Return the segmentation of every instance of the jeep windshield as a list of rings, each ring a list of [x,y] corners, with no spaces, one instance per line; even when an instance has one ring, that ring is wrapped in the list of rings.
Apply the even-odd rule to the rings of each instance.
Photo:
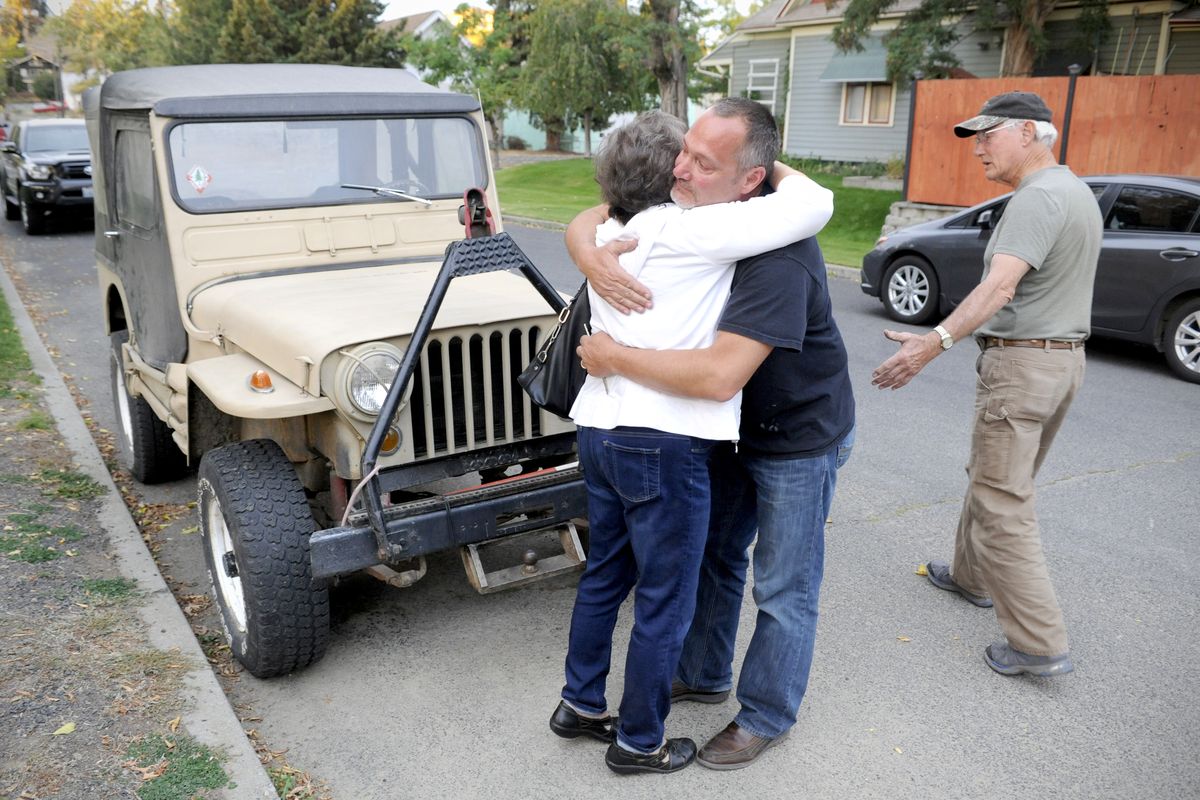
[[[465,189],[487,185],[481,137],[471,120],[461,117],[422,117],[414,118],[272,120],[181,122],[169,128],[170,168],[175,199],[186,211],[198,213],[363,203],[396,203],[396,198],[342,185],[351,184],[388,188],[425,199],[461,198]]]

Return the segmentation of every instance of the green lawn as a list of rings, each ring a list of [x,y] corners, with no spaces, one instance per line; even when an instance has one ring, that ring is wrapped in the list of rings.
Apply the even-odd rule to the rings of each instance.
[[[581,210],[600,203],[598,188],[594,180],[591,160],[584,158],[533,163],[505,168],[495,173],[503,213],[563,223],[568,222]],[[898,192],[842,187],[842,177],[837,175],[813,174],[812,178],[835,193],[835,214],[818,238],[828,263],[859,267],[864,254],[873,247],[891,203],[900,199]]]

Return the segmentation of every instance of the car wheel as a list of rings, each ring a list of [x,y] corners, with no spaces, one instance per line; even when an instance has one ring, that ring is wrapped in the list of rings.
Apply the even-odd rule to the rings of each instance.
[[[122,346],[128,339],[128,331],[116,331],[111,337],[110,380],[113,405],[117,421],[117,450],[121,464],[140,482],[147,484],[163,483],[183,477],[187,469],[186,458],[174,441],[169,427],[157,417],[144,398],[131,396],[126,386],[122,351]]]
[[[5,219],[10,221],[20,219],[20,210],[18,204],[8,199],[7,190],[7,178],[0,172],[0,193],[4,194],[5,215]],[[18,186],[17,191],[19,196],[20,189]]]
[[[915,325],[925,323],[933,317],[938,307],[939,284],[936,275],[928,262],[918,256],[905,256],[896,260],[885,273],[881,295],[886,312],[892,319]]]
[[[28,235],[39,235],[46,232],[48,225],[46,215],[41,207],[23,196],[19,196],[19,213],[24,230]]]
[[[1200,300],[1193,299],[1184,303],[1169,319],[1165,331],[1163,348],[1167,362],[1172,371],[1184,380],[1200,384]]]
[[[326,649],[329,631],[329,606],[327,582],[312,579],[309,555],[309,539],[316,526],[302,485],[282,449],[271,440],[251,440],[223,446],[205,453],[199,469],[199,500],[200,524],[207,567],[231,652],[248,671],[261,678],[283,675],[321,659]]]

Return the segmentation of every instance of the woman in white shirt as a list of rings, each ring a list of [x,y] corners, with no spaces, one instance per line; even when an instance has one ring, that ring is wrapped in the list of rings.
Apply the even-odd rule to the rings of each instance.
[[[551,728],[561,736],[588,735],[611,742],[605,761],[616,772],[671,772],[689,764],[696,750],[691,739],[664,739],[664,722],[670,707],[670,682],[693,611],[709,511],[708,451],[716,441],[737,439],[741,393],[723,402],[670,395],[615,376],[603,380],[589,376],[572,410],[589,496],[590,548],[573,613],[562,700],[551,720]],[[597,178],[611,218],[597,228],[597,245],[619,238],[637,238],[637,248],[621,257],[622,266],[653,292],[655,306],[644,314],[623,316],[591,291],[592,327],[630,346],[658,349],[704,348],[710,344],[729,292],[735,261],[815,235],[832,215],[832,193],[779,162],[762,166],[775,191],[743,201],[684,208],[670,201],[674,163],[683,145],[684,125],[663,112],[647,112],[606,137],[596,159]],[[618,608],[631,589],[635,589],[634,623],[628,650],[619,727],[607,711],[605,687]]]

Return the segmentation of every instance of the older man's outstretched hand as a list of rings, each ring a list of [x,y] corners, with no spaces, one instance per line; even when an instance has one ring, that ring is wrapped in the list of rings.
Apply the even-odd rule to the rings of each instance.
[[[881,389],[897,389],[904,386],[941,352],[940,337],[935,333],[921,335],[907,332],[884,330],[884,337],[901,344],[900,350],[875,369],[872,375],[872,384]]]

